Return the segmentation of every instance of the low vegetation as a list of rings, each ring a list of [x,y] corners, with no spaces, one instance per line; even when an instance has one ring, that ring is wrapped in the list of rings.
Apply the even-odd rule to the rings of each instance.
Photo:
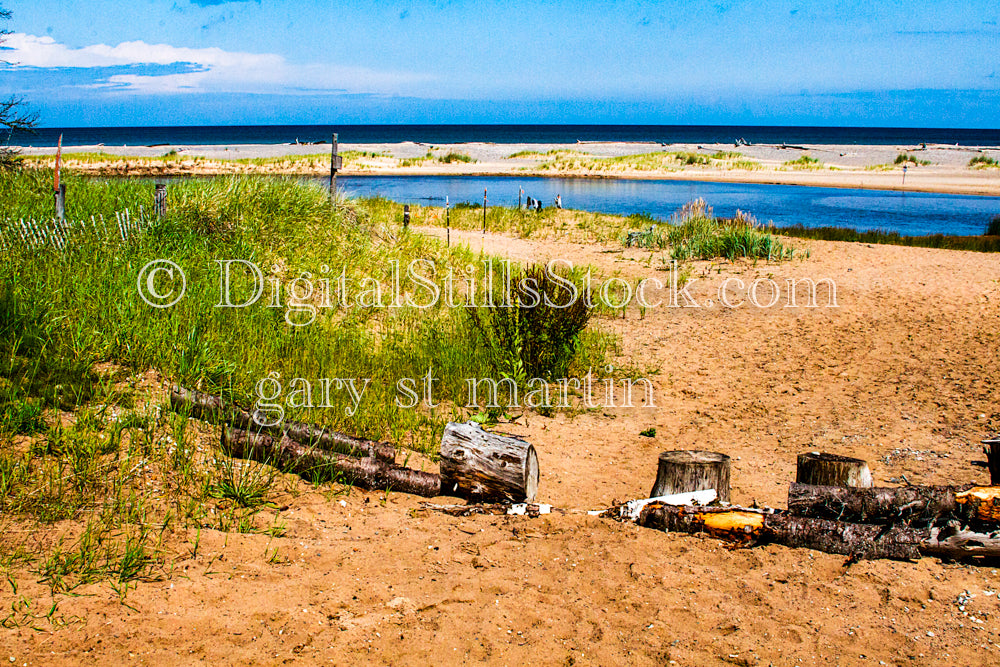
[[[762,226],[750,215],[739,211],[733,219],[722,219],[714,216],[712,210],[701,198],[686,205],[667,223],[649,225],[649,229],[641,232],[625,232],[623,244],[656,249],[668,249],[671,258],[679,261],[722,258],[732,261],[742,258],[761,259],[778,261],[792,258],[794,250],[778,240],[772,232]]]
[[[927,166],[932,163],[928,160],[922,160],[911,154],[905,153],[899,153],[894,161],[894,165],[901,166],[911,165],[916,166]]]
[[[725,169],[760,169],[760,163],[744,158],[740,153],[720,152],[711,155],[695,152],[665,152],[661,151],[603,158],[576,151],[551,151],[544,155],[554,157],[536,167],[538,170],[607,173],[634,171],[674,171],[686,167],[715,167]],[[530,152],[522,152],[514,156],[526,156]]]
[[[795,169],[819,169],[824,168],[819,159],[803,154],[799,158],[787,161],[783,163],[786,167],[791,167]]]
[[[455,302],[482,302],[482,275],[475,276],[475,290],[462,289],[470,269],[489,259],[400,228],[396,206],[380,199],[332,204],[324,187],[292,178],[224,177],[178,181],[169,186],[167,217],[149,218],[153,183],[137,179],[93,180],[66,173],[68,220],[79,221],[64,248],[12,226],[11,219],[44,221],[51,216],[51,171],[38,169],[0,175],[0,245],[0,473],[0,572],[27,568],[57,594],[94,581],[109,581],[123,597],[136,581],[169,576],[174,562],[197,553],[202,529],[281,535],[282,527],[275,494],[294,492],[302,482],[264,464],[233,460],[217,453],[215,431],[167,410],[164,389],[176,381],[251,407],[261,397],[258,382],[270,376],[284,388],[272,402],[284,404],[285,415],[401,446],[434,457],[445,421],[468,418],[466,378],[489,377],[503,367],[470,308],[449,307],[444,296],[428,304],[428,291],[403,285],[415,303],[389,308],[394,294],[363,289],[365,277],[393,286],[393,261],[405,269],[413,259],[425,262],[423,273],[441,286],[448,271],[454,272]],[[570,312],[567,319],[521,317],[506,352],[530,350],[532,364],[543,363],[546,373],[581,373],[604,364],[613,340]],[[149,261],[167,257],[186,271],[187,293],[173,308],[152,308],[138,296],[137,275]],[[291,379],[341,378],[367,384],[362,399],[355,403],[346,391],[332,391],[327,408],[290,400]],[[232,273],[232,304],[249,299],[259,281],[246,267],[251,262],[268,282],[260,302],[244,308],[220,308],[220,260],[244,260]],[[397,380],[425,378],[432,371],[435,407],[402,408],[397,402]],[[350,308],[319,295],[322,277],[335,286],[341,275],[348,284]],[[134,211],[135,234],[119,235],[114,212]],[[24,606],[4,624],[31,622],[35,615]],[[322,487],[339,494],[344,488],[328,476]]]
[[[985,236],[958,236],[938,234],[923,236],[906,236],[898,233],[878,230],[861,231],[845,228],[828,226],[822,227],[806,227],[799,225],[773,229],[774,233],[787,236],[807,239],[923,247],[984,252],[1000,252],[1000,236],[989,236],[991,228],[1000,231],[1000,223],[994,218]]]
[[[970,159],[968,166],[974,168],[1000,168],[1000,161],[999,161],[992,157],[987,155],[977,155]]]

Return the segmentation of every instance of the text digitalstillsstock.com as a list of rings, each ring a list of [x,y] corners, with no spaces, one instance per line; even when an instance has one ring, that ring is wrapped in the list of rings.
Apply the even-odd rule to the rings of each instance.
[[[509,260],[487,259],[467,266],[458,276],[452,266],[440,272],[432,259],[415,259],[404,267],[396,260],[387,261],[387,282],[368,276],[358,279],[349,278],[346,266],[338,274],[323,264],[317,273],[303,271],[290,281],[273,274],[266,276],[254,262],[243,259],[215,260],[218,276],[218,298],[214,307],[238,309],[259,306],[285,310],[285,322],[292,326],[310,326],[322,310],[349,308],[432,308],[442,305],[451,308],[533,308],[541,306],[563,310],[582,300],[589,309],[601,306],[618,311],[634,304],[643,309],[723,307],[729,309],[750,306],[761,309],[776,308],[820,308],[817,298],[820,287],[825,287],[825,308],[838,308],[836,285],[832,279],[787,278],[784,287],[769,277],[759,277],[749,283],[732,275],[718,286],[716,298],[699,301],[690,290],[699,278],[682,279],[676,261],[671,261],[668,278],[649,277],[632,282],[618,276],[595,281],[590,269],[574,274],[573,263],[555,258],[545,265],[546,278],[556,287],[558,294],[543,290],[532,276],[519,276]],[[140,297],[151,307],[168,308],[182,301],[188,287],[185,271],[172,260],[160,259],[146,263],[137,276],[137,287]]]

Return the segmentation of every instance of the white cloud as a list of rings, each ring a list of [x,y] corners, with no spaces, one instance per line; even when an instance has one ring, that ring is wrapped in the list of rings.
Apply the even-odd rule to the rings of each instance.
[[[188,64],[193,71],[158,75],[130,74],[111,75],[96,85],[144,93],[195,92],[309,92],[403,93],[412,92],[411,86],[432,80],[429,76],[406,72],[387,72],[358,67],[312,64],[301,65],[289,63],[280,55],[225,51],[219,48],[189,48],[160,44],[148,44],[142,41],[124,42],[115,46],[102,44],[73,48],[57,42],[52,37],[13,33],[6,37],[3,58],[18,67],[51,68],[94,68],[124,66]]]

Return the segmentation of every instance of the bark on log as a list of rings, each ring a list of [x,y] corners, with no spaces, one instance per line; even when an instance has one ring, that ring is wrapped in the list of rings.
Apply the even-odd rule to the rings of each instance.
[[[806,484],[825,486],[845,486],[861,488],[867,488],[872,486],[872,477],[866,461],[857,459],[825,453],[811,452],[798,455],[796,482]]]
[[[942,518],[946,519],[959,516],[963,507],[956,500],[956,494],[971,487],[931,486],[912,486],[893,488],[856,488],[802,484],[797,482],[790,485],[788,496],[788,509],[793,514],[806,517],[830,519],[864,523],[906,523],[911,525],[930,524]]]
[[[253,459],[286,471],[313,478],[330,473],[340,473],[346,477],[346,481],[362,488],[377,490],[389,490],[428,497],[441,496],[441,481],[439,475],[391,465],[373,458],[359,458],[323,451],[315,447],[306,446],[284,435],[277,437],[262,433],[255,433],[233,427],[223,427],[221,439],[222,450],[232,457]]]
[[[537,491],[539,476],[537,455],[533,446],[522,440],[486,432],[475,422],[447,424],[442,439],[440,450],[440,467],[443,493],[485,501],[533,502]]]
[[[286,434],[292,439],[307,445],[314,445],[324,450],[357,457],[373,457],[390,465],[395,461],[395,447],[388,443],[382,443],[351,436],[314,425],[288,420],[277,426],[261,426],[261,422],[269,421],[257,411],[250,413],[224,400],[220,397],[191,390],[175,385],[171,392],[170,401],[173,410],[201,420],[216,423],[228,423],[241,429],[265,433],[278,437]]]
[[[696,450],[665,451],[659,455],[657,477],[649,497],[658,497],[711,489],[715,490],[721,502],[730,502],[730,457],[720,453]]]
[[[778,512],[757,512],[745,509],[725,509],[705,507],[677,507],[660,504],[652,504],[643,509],[638,521],[639,525],[671,532],[702,533],[737,544],[748,546],[772,543],[792,547],[801,547],[858,559],[881,559],[911,560],[924,556],[955,558],[979,556],[1000,557],[1000,531],[982,533],[960,529],[954,522],[944,527],[918,528],[898,525],[882,526],[794,516]]]

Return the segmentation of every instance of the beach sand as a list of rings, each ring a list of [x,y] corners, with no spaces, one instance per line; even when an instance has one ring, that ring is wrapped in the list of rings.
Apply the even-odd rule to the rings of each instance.
[[[696,448],[732,455],[732,502],[784,507],[798,453],[824,451],[868,460],[877,485],[988,483],[979,440],[1000,428],[1000,264],[988,253],[793,240],[798,258],[789,262],[695,262],[691,293],[704,304],[727,279],[829,278],[836,282],[839,308],[658,308],[596,323],[619,336],[623,348],[614,362],[654,380],[656,409],[610,409],[550,417],[528,415],[499,429],[528,438],[540,452],[539,500],[573,512],[536,518],[477,516],[458,519],[425,509],[416,496],[359,491],[335,499],[293,478],[278,499],[284,536],[176,530],[164,545],[178,559],[170,577],[131,589],[124,605],[105,584],[84,585],[59,599],[59,617],[71,619],[66,628],[1,630],[0,643],[17,664],[118,664],[126,658],[153,664],[435,664],[654,665],[997,664],[1000,660],[998,569],[926,558],[913,562],[867,561],[777,546],[735,550],[716,540],[649,530],[583,514],[649,493],[660,450]],[[559,257],[625,278],[664,277],[646,251],[556,239],[540,240],[452,230],[451,242],[524,261]],[[18,595],[48,601],[48,589],[29,575],[18,576]],[[168,383],[150,372],[140,385],[152,401],[164,402]],[[208,449],[218,441],[218,428],[199,425],[200,441]],[[654,426],[655,438],[639,435]]]
[[[971,159],[980,155],[1000,161],[1000,148],[935,145],[896,146],[822,145],[797,146],[771,145],[620,143],[533,144],[494,144],[480,143],[433,145],[409,142],[394,144],[339,144],[345,165],[339,174],[502,175],[694,180],[749,183],[769,183],[1000,196],[1000,167],[975,168],[968,166]],[[88,173],[116,175],[170,175],[238,173],[300,174],[328,175],[330,144],[122,147],[98,145],[64,147],[65,166]],[[53,164],[54,148],[23,148],[23,153],[41,164]],[[893,163],[901,153],[930,164],[909,164],[904,176],[903,166]],[[470,161],[442,161],[450,154],[466,155]],[[817,162],[798,163],[804,156]],[[679,158],[659,154],[680,154]]]

